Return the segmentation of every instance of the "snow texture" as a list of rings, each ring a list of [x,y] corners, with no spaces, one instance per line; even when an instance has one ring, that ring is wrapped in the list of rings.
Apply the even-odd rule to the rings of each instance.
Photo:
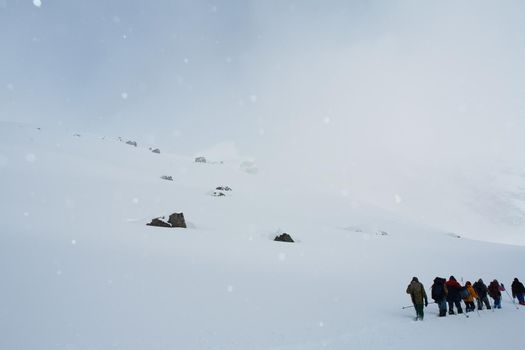
[[[414,322],[414,310],[401,308],[412,303],[404,291],[413,276],[418,276],[428,291],[433,277],[455,275],[462,283],[482,277],[486,282],[496,278],[509,286],[514,277],[523,278],[524,241],[502,229],[491,241],[513,241],[514,245],[477,240],[474,232],[457,231],[451,222],[429,225],[398,212],[379,208],[343,190],[321,194],[304,188],[286,187],[263,176],[265,169],[250,171],[255,165],[236,158],[217,165],[194,164],[194,157],[164,152],[155,156],[146,147],[130,147],[109,137],[73,137],[70,132],[10,123],[0,123],[0,223],[0,274],[2,278],[2,305],[0,309],[0,349],[298,349],[442,349],[446,341],[472,348],[513,348],[518,344],[525,310],[517,309],[505,293],[501,310],[438,318],[436,305],[428,305],[424,322]],[[184,211],[189,229],[174,230],[145,226],[148,221],[160,213]],[[220,201],[206,194],[218,184],[229,184],[236,192]],[[297,244],[273,242],[276,232],[284,230],[292,235]],[[456,203],[464,220],[475,218],[468,203]],[[394,207],[401,207],[408,199],[400,193],[387,196]],[[158,175],[170,173],[178,180],[167,185]],[[523,177],[508,177],[523,186]],[[501,177],[502,185],[515,188]],[[515,204],[524,205],[517,195]],[[475,198],[486,198],[482,192]]]

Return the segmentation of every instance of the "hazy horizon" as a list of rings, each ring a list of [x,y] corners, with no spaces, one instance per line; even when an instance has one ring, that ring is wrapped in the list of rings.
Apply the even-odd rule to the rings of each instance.
[[[143,142],[156,143],[171,150],[192,153],[225,141],[234,144],[240,154],[284,167],[293,158],[307,165],[298,172],[316,172],[338,163],[411,163],[453,164],[502,162],[521,167],[525,119],[524,82],[525,40],[525,4],[518,1],[505,1],[496,5],[488,1],[424,3],[413,1],[332,1],[328,2],[232,1],[221,2],[159,1],[149,5],[139,1],[24,1],[2,0],[0,4],[0,38],[3,47],[0,59],[0,102],[3,106],[0,120],[13,120],[45,125],[61,124],[82,131],[136,138]]]

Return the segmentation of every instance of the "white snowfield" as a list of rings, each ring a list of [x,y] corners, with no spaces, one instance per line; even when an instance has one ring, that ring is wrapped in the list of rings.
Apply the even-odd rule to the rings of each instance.
[[[401,309],[411,303],[405,289],[413,276],[418,276],[429,294],[433,277],[454,275],[460,282],[498,279],[509,288],[514,277],[525,280],[525,250],[523,237],[515,234],[524,227],[518,225],[511,230],[495,225],[491,242],[476,239],[476,232],[457,232],[457,227],[444,220],[441,226],[410,219],[409,211],[397,212],[366,203],[366,198],[332,194],[268,180],[263,166],[255,172],[246,172],[240,159],[211,164],[196,164],[193,157],[177,156],[164,149],[156,155],[138,140],[138,148],[112,138],[62,132],[48,128],[9,123],[0,123],[0,278],[0,349],[153,349],[440,349],[451,346],[475,349],[511,349],[521,344],[521,333],[525,324],[525,310],[516,307],[505,292],[501,309],[437,318],[437,305],[428,305],[423,322],[414,322],[414,308]],[[186,230],[145,226],[152,218],[182,211],[189,226]],[[464,215],[456,220],[470,221],[468,203],[451,203]],[[273,242],[275,234],[288,232],[297,243]],[[217,186],[229,186],[233,190],[220,198],[210,195]],[[173,175],[173,182],[160,179],[161,175]]]

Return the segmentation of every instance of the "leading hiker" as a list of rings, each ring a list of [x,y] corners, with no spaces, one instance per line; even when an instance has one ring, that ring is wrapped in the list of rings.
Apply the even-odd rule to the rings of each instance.
[[[426,293],[423,284],[419,282],[418,277],[413,277],[411,282],[406,289],[406,293],[410,295],[414,306],[416,311],[416,320],[423,320],[424,316],[423,308],[428,306],[428,301]]]

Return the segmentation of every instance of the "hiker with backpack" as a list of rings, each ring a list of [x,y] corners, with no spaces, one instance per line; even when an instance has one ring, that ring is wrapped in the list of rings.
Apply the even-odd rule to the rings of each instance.
[[[491,309],[490,303],[487,296],[488,294],[488,289],[481,278],[478,281],[473,284],[473,288],[477,295],[478,296],[477,301],[478,306],[478,310],[482,310],[483,308],[484,303],[487,309]]]
[[[465,303],[466,307],[466,312],[474,311],[475,309],[474,299],[478,299],[478,296],[472,285],[470,281],[466,281],[465,288],[468,295],[463,299]]]
[[[445,278],[436,277],[433,282],[434,282],[431,288],[431,296],[432,298],[438,306],[439,310],[439,317],[443,317],[446,316],[447,309],[447,305],[446,303],[448,291],[445,284],[446,280]]]
[[[449,280],[445,284],[448,290],[447,298],[449,309],[449,314],[452,315],[454,314],[454,305],[456,306],[458,315],[463,313],[461,302],[462,299],[460,295],[460,291],[462,287],[457,281],[454,276],[450,276]]]
[[[489,284],[488,289],[488,293],[490,297],[494,300],[494,308],[502,309],[501,308],[501,287],[498,281],[495,279]]]
[[[520,305],[525,305],[525,288],[523,284],[516,278],[515,278],[511,286],[512,293],[512,297],[518,299]]]
[[[419,282],[418,277],[413,277],[411,282],[406,289],[406,294],[410,294],[412,302],[415,308],[416,312],[416,320],[423,320],[424,317],[423,306],[428,306],[428,301],[426,293],[423,284]]]

